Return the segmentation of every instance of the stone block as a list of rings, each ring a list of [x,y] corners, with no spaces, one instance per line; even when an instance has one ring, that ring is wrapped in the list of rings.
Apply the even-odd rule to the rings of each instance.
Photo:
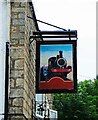
[[[28,118],[29,117],[28,114],[27,110],[24,108],[23,109],[23,114]]]
[[[18,18],[25,19],[26,15],[23,13],[19,13],[18,16]]]
[[[15,62],[15,69],[23,69],[24,67],[24,59],[16,59]]]
[[[15,87],[16,80],[11,78],[10,81],[10,87],[13,88]]]
[[[12,104],[13,106],[18,107],[18,106],[21,107],[23,106],[23,98],[14,98]]]
[[[11,106],[12,106],[12,100],[10,98],[8,101],[8,105]]]
[[[22,114],[23,112],[23,108],[21,107],[10,107],[9,109],[9,113],[15,114],[16,113]]]
[[[11,70],[11,73],[10,77],[13,78],[24,78],[24,71],[22,70]]]
[[[12,21],[12,25],[25,25],[25,20],[23,19],[13,19]]]
[[[19,2],[12,3],[12,7],[14,8],[17,7],[15,8],[20,7],[21,2],[20,4],[19,0],[17,1]],[[16,0],[11,0],[11,2],[15,1]]]
[[[22,116],[24,115],[14,115],[16,116],[12,116],[7,120],[25,120],[27,119]]]
[[[11,58],[15,58],[13,59],[20,58],[24,58],[24,51],[23,47],[11,47],[10,52],[10,54]]]
[[[17,39],[24,38],[25,37],[25,33],[23,32],[18,32],[14,33],[15,32],[11,33],[11,39]]]
[[[17,20],[18,16],[18,13],[16,12],[17,13],[13,12],[12,13],[11,17],[12,19],[16,18]]]
[[[22,3],[20,2],[24,3],[31,2],[30,0],[10,0],[11,3],[12,1],[15,5],[17,2]]]
[[[11,33],[14,33],[18,32],[18,26],[11,26]]]
[[[27,91],[24,91],[23,95],[25,102],[24,100],[24,105],[26,108],[26,104],[25,104],[29,97],[28,96],[26,92]]]
[[[20,78],[17,78],[16,81],[16,87],[21,88],[25,87],[24,86],[24,79]]]
[[[19,42],[20,45],[24,45],[24,39],[20,39]]]
[[[12,7],[12,12],[25,13],[26,9],[24,8],[20,8],[22,7],[18,8]]]
[[[11,39],[11,44],[13,45],[17,45],[19,43],[18,39]]]
[[[26,5],[26,3],[25,2],[21,2],[21,7],[25,7]]]
[[[19,28],[19,32],[23,32],[21,33],[25,32],[25,26],[18,26]]]
[[[23,97],[23,93],[24,91],[21,87],[21,89],[16,88],[18,89],[11,89],[10,92],[10,97],[12,98],[19,97]]]
[[[14,69],[14,60],[10,58],[10,68],[13,69]]]

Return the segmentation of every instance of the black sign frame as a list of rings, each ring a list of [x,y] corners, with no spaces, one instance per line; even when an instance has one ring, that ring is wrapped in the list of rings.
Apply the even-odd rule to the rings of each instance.
[[[57,40],[51,41],[47,40],[49,41],[36,41],[36,93],[76,93],[77,91],[77,40],[59,40],[55,41]],[[41,82],[40,78],[41,80],[40,75],[40,70],[41,72],[40,68],[41,70],[40,61],[41,58],[40,57],[41,52],[40,48],[43,44],[45,46],[50,45],[50,46],[52,45],[56,46],[54,45],[72,45],[72,57],[73,61],[72,66],[73,64],[72,68],[73,66],[73,88],[71,89],[57,89],[59,88],[55,89],[49,89],[45,88],[47,89],[43,88],[45,89],[40,89],[40,80]]]

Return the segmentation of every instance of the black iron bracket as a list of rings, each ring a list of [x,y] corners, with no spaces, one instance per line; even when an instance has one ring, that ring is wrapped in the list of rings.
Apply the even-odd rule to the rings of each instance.
[[[76,39],[77,40],[77,30],[68,30],[68,31],[36,31],[36,32],[33,32],[33,36],[30,36],[30,39],[31,40],[30,43],[32,43],[32,42],[34,39],[40,38],[42,41],[44,38],[50,38],[51,39],[53,38],[53,39],[56,38],[57,39],[57,38],[67,38],[68,40]],[[33,40],[32,39],[33,39]]]
[[[35,38],[36,39],[39,38],[42,42],[44,38],[66,38],[70,40],[73,38],[75,39],[75,37],[77,41],[77,30],[72,30],[68,29],[68,30],[65,29],[52,24],[39,20],[36,19],[36,21],[40,22],[47,25],[60,29],[62,31],[41,31],[39,30],[35,32],[33,32],[33,36],[29,36],[31,37],[29,38],[31,41],[30,40],[30,45]],[[27,16],[28,18],[34,20],[34,18],[29,16]],[[31,39],[33,39],[32,41]]]
[[[36,19],[36,21],[37,21],[44,24],[54,27],[60,29],[64,31],[68,31],[65,29],[52,24],[45,22],[41,20]],[[29,16],[26,16],[29,18],[34,20],[34,18]]]

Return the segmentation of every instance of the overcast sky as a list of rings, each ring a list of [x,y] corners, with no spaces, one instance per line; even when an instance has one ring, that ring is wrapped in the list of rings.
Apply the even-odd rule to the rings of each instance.
[[[36,12],[36,18],[39,20],[41,20],[57,26],[61,27],[65,29],[76,30],[78,31],[78,35],[77,54],[77,63],[78,71],[77,69],[78,75],[78,80],[91,79],[96,78],[96,0],[57,0],[32,0],[34,4],[35,14]],[[51,30],[49,31],[56,30],[60,30],[53,27],[38,22],[40,30]]]

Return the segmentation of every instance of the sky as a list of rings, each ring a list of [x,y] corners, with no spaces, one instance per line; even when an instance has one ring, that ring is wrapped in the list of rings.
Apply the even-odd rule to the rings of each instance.
[[[39,20],[58,26],[67,30],[69,29],[72,30],[77,30],[78,34],[77,47],[77,65],[78,81],[82,81],[86,79],[92,79],[96,78],[96,0],[57,0],[31,0],[33,1],[36,17]],[[59,30],[61,30],[47,25],[39,22],[38,21],[39,29],[43,31],[48,30],[48,31]]]
[[[40,62],[41,66],[45,66],[43,65],[47,66],[48,64],[48,59],[51,57],[57,57],[55,56],[59,55],[59,51],[62,51],[63,59],[64,57],[67,61],[68,65],[71,65],[72,63],[72,45],[71,44],[69,45],[41,45],[40,48],[40,59],[41,57]]]

